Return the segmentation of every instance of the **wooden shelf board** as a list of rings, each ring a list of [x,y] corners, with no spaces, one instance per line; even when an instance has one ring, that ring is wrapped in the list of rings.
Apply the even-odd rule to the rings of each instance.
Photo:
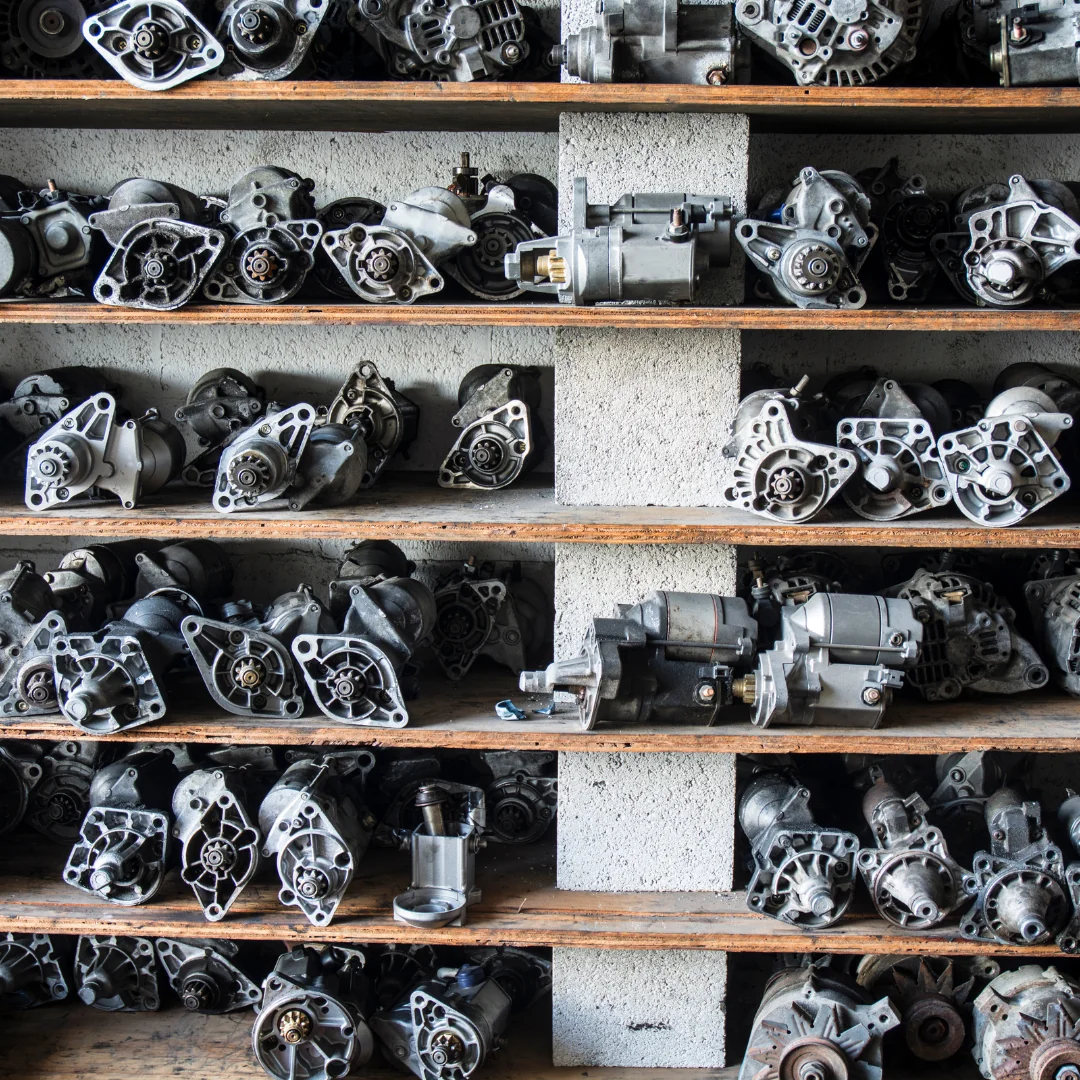
[[[605,726],[583,732],[574,706],[562,704],[552,717],[535,716],[533,710],[550,699],[518,693],[514,675],[491,668],[473,671],[460,684],[451,684],[430,667],[424,674],[421,698],[409,703],[410,724],[402,729],[364,728],[333,724],[321,715],[279,721],[232,716],[213,709],[202,690],[185,687],[176,695],[199,699],[196,707],[175,706],[163,721],[105,737],[116,743],[155,741],[223,745],[331,746],[342,745],[400,748],[504,749],[526,751],[599,752],[713,752],[755,754],[794,754],[840,752],[875,754],[928,754],[987,749],[1057,753],[1080,752],[1080,702],[1061,694],[1028,694],[929,704],[905,698],[894,703],[886,713],[885,726],[876,730],[820,727],[754,728],[742,706],[731,707],[731,719],[711,727],[671,725]],[[42,717],[0,723],[0,738],[22,740],[92,739],[58,717]],[[525,722],[506,722],[494,716],[494,703],[509,696],[530,715]]]
[[[1053,507],[1020,526],[1003,529],[982,528],[948,509],[885,524],[856,519],[840,500],[812,522],[782,525],[727,507],[661,507],[572,506],[556,503],[551,477],[533,475],[507,489],[498,492],[450,491],[438,487],[432,474],[394,472],[350,506],[292,512],[218,514],[209,506],[209,492],[174,487],[131,511],[105,500],[35,514],[25,507],[20,492],[0,490],[0,536],[94,536],[98,541],[128,537],[164,540],[203,537],[219,540],[353,540],[362,539],[473,541],[487,540],[548,543],[679,544],[724,544],[756,547],[791,546],[1014,549],[1080,547],[1080,507]]]
[[[0,324],[219,325],[377,325],[584,327],[673,330],[677,329],[943,331],[965,332],[1000,331],[1080,331],[1080,310],[1030,308],[1010,309],[911,307],[890,307],[840,311],[806,310],[783,306],[608,306],[578,307],[546,302],[498,304],[468,303],[419,303],[403,307],[325,302],[263,306],[198,304],[168,312],[121,308],[77,301],[0,302]]]
[[[594,85],[551,82],[484,83],[330,82],[227,83],[199,80],[165,93],[146,93],[119,81],[0,80],[0,126],[195,128],[360,131],[401,130],[557,130],[560,112],[672,112],[748,114],[762,130],[929,131],[1080,131],[1080,87],[961,88],[899,87],[835,88],[762,85],[715,87],[646,84]]]
[[[1013,949],[960,940],[956,920],[943,929],[909,935],[868,914],[851,915],[829,930],[807,932],[748,911],[743,893],[629,893],[575,892],[556,889],[553,843],[519,846],[490,845],[477,855],[477,881],[484,896],[469,912],[467,926],[421,931],[392,921],[392,899],[409,885],[408,854],[372,848],[363,858],[355,881],[329,927],[311,927],[297,909],[278,904],[276,879],[266,874],[248,886],[226,919],[212,924],[204,919],[194,897],[173,869],[152,902],[133,908],[106,904],[61,882],[61,872],[67,851],[36,839],[15,845],[0,858],[0,932],[197,937],[260,941],[423,942],[438,945],[498,945],[652,949],[684,948],[738,952],[910,953],[936,955],[1014,954],[1029,956],[1061,956],[1054,945]]]

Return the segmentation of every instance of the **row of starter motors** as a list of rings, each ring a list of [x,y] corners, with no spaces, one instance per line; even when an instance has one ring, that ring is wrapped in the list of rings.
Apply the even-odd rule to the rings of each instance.
[[[539,841],[555,819],[557,794],[553,753],[484,752],[441,761],[429,754],[376,757],[365,750],[287,750],[280,755],[268,746],[224,747],[197,752],[182,744],[140,744],[115,761],[105,744],[65,742],[48,749],[12,743],[0,748],[0,772],[4,780],[3,829],[9,831],[24,819],[47,838],[71,848],[62,877],[67,884],[115,905],[135,906],[152,900],[175,862],[208,921],[221,921],[262,868],[275,867],[281,904],[298,909],[313,926],[329,925],[371,844],[411,853],[412,884],[393,899],[394,920],[423,929],[465,924],[467,908],[481,899],[475,880],[475,853],[489,842],[519,844]],[[475,782],[444,778],[443,771]]]
[[[446,275],[483,300],[508,300],[520,294],[520,286],[504,277],[503,260],[518,244],[556,231],[557,194],[549,180],[534,174],[481,178],[464,153],[448,187],[424,187],[387,206],[367,197],[346,197],[316,210],[313,182],[279,166],[259,166],[236,177],[225,197],[196,195],[173,184],[139,177],[122,181],[106,196],[57,190],[53,183],[38,192],[12,177],[0,175],[0,299],[64,298],[91,294],[102,304],[174,311],[198,296],[214,302],[240,304],[280,304],[294,297],[311,274],[324,294],[382,304],[405,304],[443,290]]]
[[[552,619],[549,600],[537,584],[509,573],[495,577],[488,565],[471,562],[445,575],[433,589],[410,575],[415,568],[391,542],[363,542],[345,555],[324,605],[306,584],[281,595],[265,609],[243,599],[227,600],[233,574],[227,555],[212,541],[196,540],[159,547],[152,542],[132,541],[75,549],[43,576],[26,560],[0,576],[0,715],[13,718],[60,713],[80,731],[100,737],[161,720],[182,687],[202,684],[218,707],[234,715],[287,719],[301,718],[312,701],[331,722],[367,727],[403,728],[409,721],[406,699],[418,697],[420,662],[431,652],[448,677],[458,681],[481,656],[520,672],[535,651],[545,652]]]
[[[1002,971],[1011,961],[988,958],[872,956],[862,958],[832,957],[816,960],[794,957],[768,981],[754,1020],[738,1080],[759,1080],[763,1077],[810,1078],[817,1080],[880,1080],[883,1065],[903,1064],[904,1057],[921,1062],[945,1062],[967,1047],[985,1080],[1072,1080],[1080,1071],[1080,982],[1056,969],[1029,965]]]
[[[1080,413],[1080,384],[1037,363],[1023,362],[1007,366],[994,381],[992,399],[985,403],[971,386],[957,379],[904,384],[867,369],[835,376],[817,395],[805,393],[810,378],[804,376],[794,388],[782,389],[769,371],[750,371],[748,381],[760,381],[771,388],[752,391],[739,403],[723,453],[731,462],[730,482],[722,492],[726,504],[783,524],[813,519],[838,493],[862,519],[889,522],[953,503],[971,522],[988,527],[1007,527],[1021,522],[1071,489],[1070,471],[1077,466],[1073,426]]]
[[[735,219],[730,197],[716,194],[625,194],[612,204],[589,204],[585,177],[574,181],[572,229],[557,236],[557,197],[551,183],[535,174],[481,179],[465,154],[449,187],[425,187],[386,207],[368,198],[345,198],[316,211],[310,182],[285,169],[265,165],[236,179],[227,198],[199,197],[172,184],[146,179],[125,180],[106,197],[48,189],[35,193],[11,178],[0,177],[0,299],[87,295],[105,304],[170,311],[196,298],[239,304],[279,304],[296,296],[310,272],[333,295],[380,304],[408,304],[443,290],[446,274],[482,300],[510,300],[529,290],[575,306],[611,302],[694,302],[706,271],[730,264],[733,233],[757,274],[755,294],[804,308],[862,308],[868,297],[859,275],[872,250],[879,250],[882,285],[895,302],[927,301],[942,269],[956,295],[971,304],[1010,308],[1038,301],[1057,304],[1076,301],[1080,260],[1080,207],[1072,186],[1055,180],[1028,180],[1020,176],[967,188],[952,203],[928,192],[923,176],[902,177],[895,160],[857,175],[804,168],[790,186],[768,192],[752,214]]]
[[[619,604],[611,618],[594,618],[579,655],[521,675],[520,689],[531,692],[565,691],[574,695],[583,729],[607,722],[625,724],[661,722],[715,724],[736,699],[752,706],[751,721],[763,727],[779,724],[878,727],[895,692],[906,683],[928,701],[952,701],[965,692],[1007,694],[1046,688],[1052,679],[1071,695],[1080,697],[1080,571],[1062,558],[1037,559],[1023,588],[1030,624],[1043,655],[1016,629],[1016,611],[988,582],[958,571],[917,569],[912,576],[873,595],[840,592],[841,584],[809,569],[754,564],[747,598],[658,591],[636,604]]]
[[[296,946],[270,962],[259,948],[248,943],[111,936],[65,937],[6,933],[0,939],[0,1004],[6,1009],[23,1009],[65,1000],[73,993],[84,1003],[109,1012],[157,1011],[164,982],[193,1013],[218,1014],[255,1009],[251,1049],[270,1080],[337,1080],[370,1062],[377,1046],[387,1061],[422,1080],[469,1080],[505,1043],[510,1015],[527,1009],[551,991],[551,962],[524,950],[503,947],[437,951],[429,946]]]
[[[877,913],[889,924],[915,932],[942,926],[951,915],[958,914],[962,938],[1005,945],[1044,945],[1055,939],[1062,951],[1073,953],[1080,949],[1080,861],[1066,865],[1062,851],[1043,826],[1041,805],[1003,786],[984,799],[976,781],[992,775],[992,766],[975,755],[954,754],[938,760],[941,778],[933,810],[916,790],[907,795],[881,776],[866,791],[861,810],[874,844],[862,845],[856,832],[818,824],[809,805],[810,791],[790,772],[761,770],[739,799],[739,821],[752,849],[753,875],[747,895],[749,909],[804,928],[832,927],[848,911],[860,873]],[[951,856],[947,837],[951,815],[970,812],[979,804],[986,820],[980,848],[972,853],[970,871]],[[1073,849],[1080,854],[1080,797],[1071,793],[1058,809],[1058,825]]]
[[[393,457],[406,455],[419,429],[419,407],[379,373],[373,361],[359,362],[328,405],[267,403],[265,388],[235,368],[212,369],[196,381],[170,423],[154,409],[133,418],[118,404],[119,391],[98,370],[75,366],[34,373],[20,380],[8,401],[0,402],[0,459],[16,477],[23,471],[25,506],[34,511],[56,510],[84,500],[115,498],[130,510],[178,478],[189,487],[211,489],[210,502],[219,513],[342,506],[373,486]],[[446,489],[491,491],[505,488],[537,466],[550,441],[539,413],[541,368],[487,364],[472,369],[462,379],[451,424],[458,432],[438,472],[438,485]]]

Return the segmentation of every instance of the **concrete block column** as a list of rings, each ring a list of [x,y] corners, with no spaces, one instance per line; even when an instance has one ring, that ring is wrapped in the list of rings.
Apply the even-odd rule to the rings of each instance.
[[[738,332],[575,329],[556,332],[556,498],[571,505],[686,506],[718,504],[724,480],[724,460],[720,455],[739,396],[741,344]],[[558,887],[602,891],[724,891],[732,888],[735,803],[734,757],[720,754],[561,753]],[[553,1043],[555,1065],[576,1066],[721,1067],[725,1062],[724,1029],[727,955],[717,952],[555,949]],[[560,127],[559,168],[561,226],[569,228],[574,177],[588,178],[590,202],[610,202],[625,192],[681,192],[730,195],[738,212],[745,206],[749,143],[747,117],[668,114],[584,115],[563,116]],[[724,546],[560,545],[556,547],[556,656],[573,656],[591,619],[660,589],[732,593],[735,582],[734,550]],[[741,266],[719,272],[700,298],[706,304],[738,303],[743,293]]]

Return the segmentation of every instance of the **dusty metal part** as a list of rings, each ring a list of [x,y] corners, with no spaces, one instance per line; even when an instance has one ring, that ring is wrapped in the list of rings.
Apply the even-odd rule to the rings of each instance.
[[[50,633],[59,628],[61,621],[51,589],[46,579],[37,573],[34,564],[27,560],[21,560],[0,576],[0,685],[5,685],[17,676],[17,670],[23,666],[28,656],[36,651],[43,631]]]
[[[927,701],[950,700],[959,696],[964,689],[994,693],[1016,693],[1046,686],[1050,673],[1032,645],[1015,630],[1015,613],[990,585],[966,574],[918,570],[909,580],[888,591],[910,603],[923,629],[921,654],[909,670],[908,680]]]
[[[327,418],[328,423],[343,425],[351,430],[355,438],[361,438],[367,449],[367,461],[360,487],[366,489],[371,487],[389,462],[399,453],[405,454],[417,435],[420,408],[415,403],[397,390],[393,381],[382,377],[375,363],[371,361],[362,361],[353,370],[342,385],[330,406]]]
[[[184,778],[174,792],[172,803],[174,819],[173,836],[181,842],[181,877],[194,893],[207,921],[221,921],[256,872],[259,864],[260,838],[257,822],[250,807],[246,768],[223,766],[193,772]]]
[[[875,84],[915,58],[917,44],[927,12],[921,0],[858,0],[852,4],[833,0],[737,0],[734,13],[739,29],[758,47],[790,70],[799,86],[857,87]]]
[[[42,766],[30,747],[13,742],[6,745],[0,743],[0,834],[9,833],[21,823],[28,809],[30,793],[42,777]]]
[[[422,1080],[469,1080],[502,1044],[512,1009],[512,999],[496,977],[488,977],[483,966],[467,963],[457,968],[441,969],[435,978],[424,978],[414,983],[407,994],[391,1007],[382,1009],[371,1018],[372,1029],[386,1048],[389,1059]]]
[[[556,757],[553,753],[537,751],[482,751],[476,754],[482,770],[491,774],[491,780],[484,785],[488,842],[517,844],[538,842],[547,832],[556,819],[558,782],[557,777],[547,773],[554,772]]]
[[[475,885],[475,858],[477,850],[487,845],[482,835],[486,825],[485,793],[480,788],[457,784],[451,790],[445,781],[436,780],[417,788],[414,805],[424,818],[408,838],[412,869],[411,886],[393,899],[394,921],[425,929],[465,925],[468,907],[480,900],[482,891]]]
[[[519,686],[525,692],[542,693],[565,690],[576,695],[581,726],[588,731],[601,722],[644,723],[651,721],[714,724],[723,708],[732,703],[735,673],[753,663],[758,625],[749,615],[745,601],[732,597],[659,591],[635,605],[618,605],[614,618],[596,618],[586,634],[580,656],[552,663],[543,671],[522,671]]]
[[[928,800],[931,818],[943,828],[949,840],[951,852],[962,865],[970,866],[975,853],[984,843],[986,801],[1004,782],[1005,772],[1000,755],[993,751],[968,751],[938,755],[935,761],[936,786]]]
[[[340,230],[354,224],[367,225],[378,225],[386,211],[386,205],[365,197],[353,196],[337,200],[318,210],[317,217],[323,225],[324,233]],[[315,264],[313,273],[321,286],[333,295],[345,299],[352,299],[355,293],[320,244],[315,253]]]
[[[506,946],[471,948],[466,953],[468,964],[480,966],[488,978],[495,980],[511,999],[512,1013],[524,1012],[550,993],[552,985],[552,964],[550,960],[524,949]]]
[[[263,858],[274,858],[280,883],[279,900],[286,907],[298,907],[312,925],[328,925],[345,893],[368,846],[375,822],[358,796],[358,786],[347,778],[346,767],[332,756],[297,761],[289,767],[259,806],[259,828],[264,839]]]
[[[1009,0],[982,0],[978,3],[966,2],[958,6],[959,33],[964,52],[997,73],[1002,86],[1075,85],[1080,79],[1080,58],[1077,51],[1080,44],[1074,4],[1055,0],[1033,4]]]
[[[194,486],[213,486],[221,447],[231,434],[247,427],[263,413],[266,400],[266,390],[242,372],[231,368],[217,368],[204,373],[192,386],[183,405],[175,411],[174,418],[177,424],[190,429],[201,451],[182,470],[181,477],[184,483]]]
[[[326,945],[317,947],[296,946],[279,957],[273,970],[263,982],[262,1005],[253,1024],[252,1041],[255,1058],[271,1080],[339,1080],[352,1070],[368,1064],[374,1050],[374,1040],[367,1023],[368,979],[364,971],[365,955],[357,949]]]
[[[227,81],[279,80],[288,78],[304,66],[322,24],[333,5],[323,0],[231,0],[223,7],[215,35],[224,45],[227,56],[219,74]]]
[[[1037,802],[1024,802],[1016,792],[1002,787],[986,803],[985,814],[992,850],[976,852],[972,873],[964,877],[964,889],[975,901],[961,921],[961,933],[964,938],[1010,945],[1035,945],[1047,942],[1064,929],[1069,916],[1069,903],[1062,852],[1051,840],[1041,821],[1041,808]]]
[[[859,853],[858,864],[876,910],[889,923],[909,930],[925,930],[939,925],[966,900],[963,888],[963,871],[950,854],[942,831],[927,821],[927,804],[916,791],[905,798],[896,788],[880,779],[866,793],[863,803],[863,813],[876,842],[877,848],[865,848]]]
[[[855,890],[855,859],[860,845],[854,833],[818,825],[809,806],[810,791],[791,777],[777,771],[767,771],[757,775],[739,799],[739,823],[751,844],[754,872],[746,894],[749,909],[788,923],[814,929],[832,926],[846,913]]]
[[[567,234],[526,241],[505,257],[505,276],[525,290],[557,296],[561,304],[588,305],[609,302],[694,302],[702,276],[711,268],[727,266],[731,260],[732,200],[726,195],[627,193],[611,204],[589,204],[586,177],[574,179],[572,230]]]
[[[830,724],[847,727],[879,727],[894,690],[903,685],[904,673],[916,663],[924,631],[909,602],[865,595],[817,593],[801,605],[782,608],[778,640],[770,650],[759,652],[756,671],[737,681],[733,695],[753,707],[752,722],[764,728],[774,724]]]
[[[974,1040],[972,1054],[982,1076],[989,1080],[1068,1080],[1080,1071],[1080,985],[1072,977],[1059,973],[1056,968],[1025,965],[1015,970],[1003,972],[980,993],[974,1004]]]
[[[424,6],[423,0],[359,0],[350,13],[350,21],[382,59],[393,78],[465,82],[508,75],[530,56],[525,10],[515,0],[450,0],[441,7]]]
[[[401,727],[409,723],[401,674],[418,644],[429,635],[436,619],[436,603],[430,588],[413,578],[389,578],[370,585],[353,584],[349,589],[350,603],[339,633],[305,633],[294,636],[291,646],[294,659],[305,679],[310,694],[324,714],[340,722],[362,726]]]
[[[871,202],[854,177],[836,170],[819,171],[811,167],[803,168],[789,190],[767,193],[753,216],[740,220],[734,233],[750,262],[763,276],[764,294],[801,308],[862,308],[868,296],[857,275],[878,237],[877,226],[871,222]],[[735,10],[751,4],[761,8],[764,0],[740,0]],[[792,6],[805,0],[791,0]]]
[[[801,967],[781,971],[770,980],[756,1014],[748,1046],[738,1080],[798,1080],[881,1080],[881,1037],[900,1023],[900,1013],[887,996],[876,1000],[852,979],[827,968]]]
[[[183,463],[184,441],[178,430],[152,410],[135,419],[122,419],[114,395],[103,392],[73,408],[39,437],[28,450],[25,484],[25,501],[28,508],[39,511],[67,505],[74,499],[113,494],[127,510],[134,508],[143,498],[154,494],[178,474]]]
[[[153,943],[150,939],[124,936],[84,935],[79,937],[76,949],[74,981],[78,997],[83,1003],[104,1011],[157,1011],[160,1003],[157,965]]]
[[[809,557],[780,555],[767,560],[755,557],[749,561],[746,575],[739,587],[739,593],[749,599],[751,613],[759,625],[759,640],[764,644],[771,643],[773,633],[780,621],[780,612],[786,604],[798,605],[805,602],[818,592],[845,592],[843,583],[830,575],[831,566],[818,567],[815,553],[804,553]]]
[[[858,455],[817,440],[826,437],[820,400],[802,395],[809,378],[805,376],[790,390],[757,390],[743,399],[732,421],[730,441],[722,448],[723,456],[733,460],[730,485],[722,493],[726,504],[773,520],[791,522],[812,520],[858,470]]]
[[[101,77],[108,69],[87,45],[82,34],[82,24],[97,4],[80,0],[0,0],[0,66],[9,78],[26,78],[53,79],[61,78],[92,79]]]
[[[73,549],[62,557],[56,569],[43,575],[51,589],[57,607],[72,626],[100,626],[107,618],[112,606],[134,598],[138,569],[136,557],[140,552],[152,550],[158,545],[156,541],[128,540]]]
[[[36,372],[19,380],[9,399],[0,403],[0,448],[14,460],[43,430],[52,426],[75,405],[100,392],[111,388],[99,370],[73,365],[69,367]]]
[[[584,27],[553,50],[553,59],[566,68],[567,74],[584,82],[645,82],[720,86],[750,81],[748,49],[737,33],[732,5],[715,5],[662,0],[606,0],[593,25]]]
[[[23,1010],[66,999],[70,992],[59,942],[46,934],[22,934],[8,932],[0,935],[0,1005],[7,1011]]]
[[[87,734],[114,734],[164,717],[167,706],[165,676],[187,651],[180,629],[187,610],[176,597],[161,595],[146,597],[129,606],[123,618],[109,623],[95,633],[77,632],[56,635],[51,642],[58,703],[65,718]]]
[[[225,58],[225,51],[206,26],[179,0],[121,0],[104,10],[87,18],[82,27],[83,36],[123,79],[142,90],[159,91],[171,89],[219,67]]]
[[[112,903],[130,907],[150,901],[159,889],[167,869],[170,845],[169,806],[179,774],[170,751],[136,750],[96,772],[89,792],[89,806],[62,875],[67,884]]]
[[[460,432],[440,468],[438,482],[441,487],[492,491],[507,487],[536,466],[547,449],[549,439],[538,415],[541,393],[539,368],[495,365],[489,364],[472,369],[462,380],[458,393],[458,409],[450,422]]]
[[[931,424],[896,380],[880,378],[860,404],[837,423],[836,446],[853,454],[859,463],[857,469],[842,491],[845,502],[862,518],[881,521],[896,520],[950,503],[952,494],[939,458],[935,433]]]
[[[140,596],[171,590],[187,593],[201,602],[217,601],[228,595],[232,586],[233,570],[231,560],[223,548],[214,541],[205,539],[191,539],[140,552],[135,555],[136,572],[135,593]]]
[[[299,510],[309,505],[334,507],[347,504],[354,499],[368,473],[367,447],[354,429],[338,424],[323,423],[316,426],[311,434],[300,461],[297,476],[297,488],[290,494],[289,505],[290,510]]]
[[[26,818],[31,827],[54,842],[69,846],[78,838],[81,823],[90,805],[90,789],[95,772],[109,760],[110,748],[103,742],[84,742],[68,741],[54,744],[40,759],[41,779],[31,792]]]
[[[259,1008],[262,992],[235,962],[239,948],[235,942],[225,940],[213,941],[157,938],[155,944],[158,961],[170,985],[186,1009],[210,1015],[218,1015],[244,1008]]]

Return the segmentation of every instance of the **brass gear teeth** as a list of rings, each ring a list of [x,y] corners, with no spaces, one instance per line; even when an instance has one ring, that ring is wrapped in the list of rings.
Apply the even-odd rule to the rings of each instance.
[[[300,1009],[290,1009],[280,1015],[277,1024],[278,1035],[288,1044],[295,1045],[306,1040],[311,1034],[313,1023],[311,1016],[306,1012]]]

